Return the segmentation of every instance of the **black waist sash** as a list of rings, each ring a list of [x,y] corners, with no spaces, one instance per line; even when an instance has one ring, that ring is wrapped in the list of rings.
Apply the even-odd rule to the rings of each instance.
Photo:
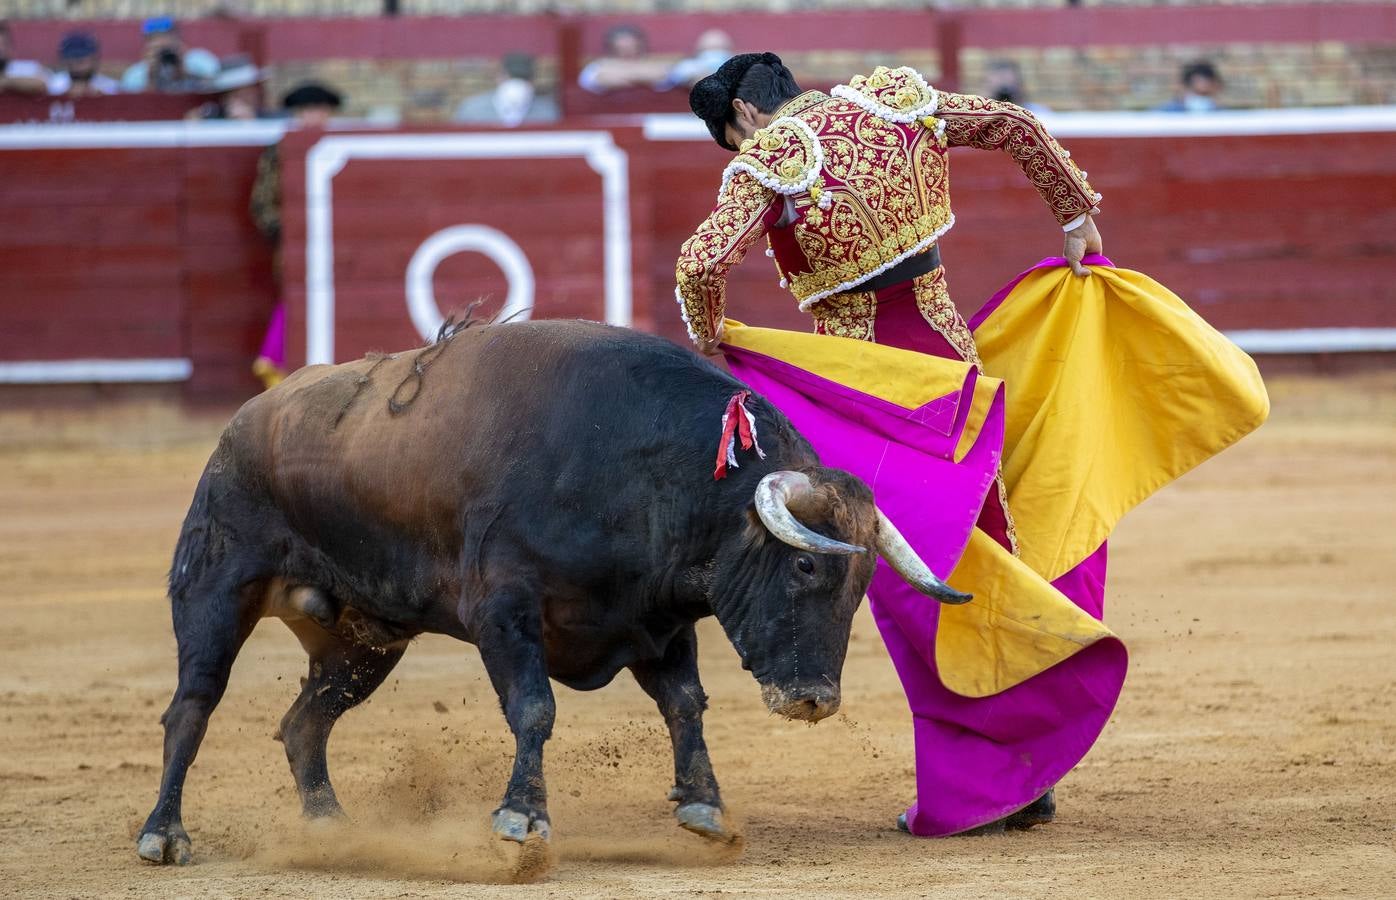
[[[841,293],[846,294],[873,292],[905,282],[930,272],[941,266],[941,257],[938,245],[932,245],[928,250],[910,257],[893,266],[889,269]]]

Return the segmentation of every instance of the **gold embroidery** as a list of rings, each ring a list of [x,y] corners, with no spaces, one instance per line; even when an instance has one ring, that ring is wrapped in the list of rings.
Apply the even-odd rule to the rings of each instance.
[[[691,337],[702,340],[713,337],[723,317],[725,306],[725,283],[727,271],[742,259],[750,245],[764,234],[763,216],[775,199],[773,193],[760,185],[748,173],[738,173],[731,181],[723,200],[681,248],[676,271],[677,297]]]
[[[808,270],[786,274],[792,292],[805,308],[869,277],[933,242],[953,224],[948,187],[948,146],[966,146],[1002,150],[1013,156],[1062,224],[1094,207],[1096,195],[1066,154],[1031,114],[1011,104],[966,95],[934,93],[912,69],[877,69],[872,75],[851,80],[859,101],[808,91],[778,109],[773,124],[747,143],[729,171],[719,210],[735,205],[705,225],[706,237],[696,234],[680,266],[680,294],[694,330],[700,333],[720,319],[723,302],[720,279],[707,267],[725,259],[760,218],[758,209],[740,211],[748,203],[764,211],[774,190],[791,196],[800,212],[791,228]],[[923,315],[969,358],[973,345],[961,320],[949,321],[937,301],[919,300]],[[909,103],[917,114],[902,124],[886,117]],[[738,183],[757,193],[735,197]],[[934,114],[918,112],[935,99]]]
[[[1005,151],[1014,159],[1051,209],[1060,223],[1064,224],[1095,207],[1098,197],[1067,153],[1045,129],[1033,114],[1013,104],[970,95],[941,94],[938,115],[946,125],[945,136],[948,145]]]
[[[816,333],[856,339],[870,342],[875,341],[876,298],[872,292],[859,292],[833,296],[815,305],[810,311],[814,318]]]
[[[1013,556],[1019,556],[1020,552],[1014,519],[1009,505],[1006,485],[1001,468],[995,477],[995,484],[1000,505],[1004,515],[1005,527],[1005,535],[1009,543],[1009,548]]]
[[[946,339],[964,361],[971,363],[982,370],[982,364],[971,332],[949,295],[943,266],[915,279],[913,283],[915,300],[923,319]]]
[[[828,95],[820,91],[811,90],[805,92],[790,100],[778,108],[772,115],[772,121],[786,116],[794,116],[826,99]]]

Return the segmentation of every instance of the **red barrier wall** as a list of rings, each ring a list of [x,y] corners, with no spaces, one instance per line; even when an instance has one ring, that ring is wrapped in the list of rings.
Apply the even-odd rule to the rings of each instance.
[[[1178,138],[1082,138],[1066,141],[1105,197],[1101,224],[1108,254],[1120,265],[1147,272],[1172,288],[1219,328],[1396,327],[1396,174],[1387,162],[1396,155],[1396,133],[1388,133]],[[389,200],[366,164],[351,162],[334,182],[335,280],[341,285],[339,316],[354,319],[349,341],[336,344],[341,359],[384,346],[384,335],[417,338],[405,317],[401,274],[416,243],[450,221],[485,222],[507,233],[547,265],[599,267],[599,235],[578,233],[594,226],[600,180],[593,175],[562,181],[562,168],[540,177],[538,166],[503,166],[482,161],[377,163],[408,186]],[[953,152],[952,181],[958,224],[942,244],[955,298],[970,313],[1018,270],[1061,250],[1060,230],[1007,156],[964,150]],[[641,142],[617,129],[618,140],[630,153],[632,216],[648,210],[649,224],[632,225],[632,233],[650,241],[633,246],[635,321],[679,341],[685,333],[672,297],[674,261],[680,245],[710,207],[727,154],[707,142]],[[759,253],[732,273],[729,310],[735,318],[801,330],[810,323],[778,285],[771,264]],[[477,257],[442,266],[435,281],[443,309],[492,289],[502,293],[497,270]],[[600,319],[597,304],[590,313],[573,306],[577,292],[595,284],[565,272],[539,280],[539,314],[565,308]],[[375,258],[373,277],[356,279],[352,259]],[[572,210],[558,211],[555,191],[574,190]],[[288,148],[288,161],[305,152],[303,143]]]
[[[248,396],[256,387],[248,368],[275,298],[270,249],[252,227],[246,210],[260,147],[0,150],[0,321],[0,360],[191,358],[195,362],[187,390],[195,397]]]
[[[189,358],[193,363],[190,396],[232,398],[256,389],[247,370],[276,297],[271,252],[252,227],[246,205],[260,147],[171,146],[124,149],[0,149],[0,361],[100,358]],[[1119,264],[1153,274],[1221,328],[1396,327],[1396,168],[1396,132],[1247,137],[1066,139],[1105,196],[1102,225],[1108,254]],[[535,273],[537,316],[605,316],[603,178],[592,163],[574,157],[531,161],[487,159],[349,160],[333,179],[333,264],[338,358],[420,343],[403,298],[406,263],[429,235],[456,224],[486,224],[520,247]],[[649,142],[636,127],[610,131],[628,163],[628,223],[634,323],[680,340],[683,330],[672,297],[672,271],[677,248],[711,205],[726,154],[703,141]],[[996,154],[957,150],[951,165],[958,224],[942,245],[955,297],[968,313],[1018,270],[1060,249],[1060,233],[1016,167]],[[303,357],[305,345],[305,155],[320,136],[301,134],[284,143],[287,295],[292,299],[292,359]],[[733,273],[730,312],[748,321],[805,329],[809,323],[778,288],[769,262],[759,254]],[[467,251],[443,258],[432,282],[443,312],[488,294],[498,306],[507,287],[497,265]]]

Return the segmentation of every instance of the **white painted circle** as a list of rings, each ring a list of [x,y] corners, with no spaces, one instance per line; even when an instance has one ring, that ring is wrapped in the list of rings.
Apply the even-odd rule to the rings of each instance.
[[[534,275],[526,256],[519,245],[499,230],[483,225],[469,224],[448,227],[429,236],[414,253],[406,269],[406,297],[408,310],[414,325],[423,339],[430,340],[436,337],[444,321],[434,294],[434,273],[443,259],[457,253],[470,251],[482,253],[500,267],[508,282],[508,291],[505,303],[498,315],[499,319],[523,320],[530,318],[534,292]]]

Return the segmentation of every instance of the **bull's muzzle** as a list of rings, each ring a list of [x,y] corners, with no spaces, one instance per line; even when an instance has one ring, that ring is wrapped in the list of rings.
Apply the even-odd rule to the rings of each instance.
[[[770,711],[786,718],[814,723],[826,718],[838,711],[840,704],[840,689],[836,686],[823,682],[787,687],[772,685],[762,685],[762,697]]]

